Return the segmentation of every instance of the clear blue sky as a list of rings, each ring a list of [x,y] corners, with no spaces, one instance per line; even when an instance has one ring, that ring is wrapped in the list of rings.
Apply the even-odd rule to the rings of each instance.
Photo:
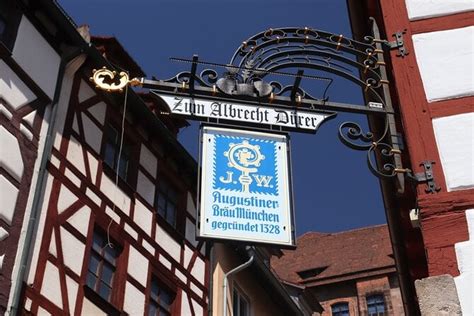
[[[114,35],[148,75],[163,79],[169,78],[178,72],[189,69],[189,65],[170,61],[169,57],[191,58],[193,54],[198,54],[201,60],[227,64],[240,43],[254,34],[270,28],[294,26],[305,26],[351,37],[346,1],[340,0],[138,0],[133,1],[117,0],[60,0],[59,2],[78,25],[89,24],[92,35]],[[363,116],[339,113],[336,119],[322,125],[316,135],[291,133],[296,225],[297,236],[309,231],[334,232],[386,222],[378,180],[370,173],[365,160],[365,153],[355,151],[343,145],[336,136],[340,122],[353,119],[365,125],[366,120]],[[362,104],[361,91],[351,83],[338,82],[330,91],[330,101]],[[198,123],[194,124],[181,132],[180,140],[193,156],[197,158],[198,146]]]

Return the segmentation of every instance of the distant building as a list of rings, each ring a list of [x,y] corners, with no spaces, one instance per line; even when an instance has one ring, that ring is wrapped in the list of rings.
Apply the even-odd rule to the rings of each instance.
[[[363,315],[400,315],[404,314],[390,239],[386,225],[380,225],[336,233],[328,233],[308,232],[297,239],[297,250],[284,250],[282,258],[272,258],[272,267],[287,287],[292,288],[305,287],[321,305],[324,310],[319,314],[324,316]]]
[[[315,298],[305,291],[304,287],[290,288],[281,283],[270,267],[270,257],[282,255],[281,251],[270,248],[250,247],[237,246],[232,244],[214,243],[211,262],[213,274],[212,301],[212,315],[224,315],[224,299],[228,316],[281,316],[296,315],[309,316],[322,311],[321,306]],[[227,291],[227,299],[224,298],[224,291]],[[241,266],[243,270],[232,270]]]

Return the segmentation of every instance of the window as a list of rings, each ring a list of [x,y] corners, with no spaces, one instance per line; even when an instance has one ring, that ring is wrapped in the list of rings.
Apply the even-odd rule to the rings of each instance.
[[[174,227],[176,227],[177,208],[178,198],[178,194],[176,190],[168,184],[167,180],[160,179],[157,187],[157,191],[155,197],[155,201],[157,212],[161,217],[165,219],[168,223]]]
[[[337,303],[332,305],[331,308],[332,316],[349,316],[349,307],[348,303],[344,302],[342,303]]]
[[[151,316],[160,316],[171,315],[173,302],[175,297],[175,295],[161,285],[156,277],[152,278],[148,315]]]
[[[104,299],[109,302],[111,301],[112,291],[114,284],[114,275],[116,270],[117,262],[120,252],[116,245],[112,247],[108,245],[108,241],[106,235],[98,231],[94,231],[91,252],[87,274],[86,281],[87,286],[94,290],[97,293]]]
[[[326,265],[326,267],[322,267],[305,270],[297,272],[298,275],[303,279],[307,279],[315,277],[324,271],[327,267]]]
[[[21,12],[18,7],[15,1],[0,0],[0,46],[2,45],[12,51],[17,31],[21,18]]]
[[[108,125],[106,129],[105,136],[105,144],[103,152],[103,158],[105,163],[116,172],[118,169],[118,174],[123,180],[127,181],[128,179],[130,166],[131,146],[124,140],[122,147],[122,151],[120,155],[120,162],[119,159],[119,154],[121,138],[121,135],[118,130],[110,125]]]
[[[367,303],[368,315],[371,316],[381,316],[385,315],[385,304],[383,295],[379,294],[375,295],[372,295],[367,297]]]
[[[238,288],[234,285],[233,292],[233,316],[249,316],[250,314],[250,308],[248,299],[244,296]]]

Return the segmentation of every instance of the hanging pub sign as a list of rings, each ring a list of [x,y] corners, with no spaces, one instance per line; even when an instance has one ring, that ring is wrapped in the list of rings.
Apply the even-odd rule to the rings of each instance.
[[[163,99],[169,108],[172,114],[182,115],[190,118],[203,120],[208,119],[215,119],[223,121],[238,122],[246,124],[273,126],[273,125],[280,126],[288,130],[297,130],[315,132],[319,126],[325,119],[333,117],[335,113],[326,111],[310,111],[292,108],[237,103],[226,101],[196,98],[189,96],[168,95],[152,90],[153,93]]]
[[[287,135],[207,126],[202,126],[201,131],[200,181],[199,192],[200,201],[199,210],[199,228],[198,237],[216,239],[234,240],[247,242],[271,244],[289,247],[294,247],[292,191],[289,155],[289,143]]]

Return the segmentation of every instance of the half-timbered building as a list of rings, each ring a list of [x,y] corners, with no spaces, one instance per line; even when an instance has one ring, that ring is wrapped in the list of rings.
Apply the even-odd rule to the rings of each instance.
[[[382,35],[387,41],[384,45],[389,51],[386,55],[392,99],[397,115],[398,139],[403,146],[402,154],[404,165],[414,176],[406,182],[411,183],[402,194],[393,184],[386,180],[382,185],[388,222],[394,249],[406,311],[413,315],[421,312],[424,316],[444,313],[470,315],[474,313],[473,297],[474,229],[474,81],[473,77],[474,43],[474,5],[472,1],[431,1],[411,0],[369,1],[348,1],[354,36],[362,41],[364,34],[370,34],[370,16],[376,21]]]
[[[1,143],[0,188],[2,204],[0,211],[0,314],[67,315],[171,315],[203,315],[208,310],[208,260],[205,243],[195,240],[196,186],[197,164],[176,140],[177,130],[186,124],[184,120],[161,116],[160,104],[146,94],[142,98],[131,89],[118,94],[99,92],[89,80],[93,69],[105,66],[115,70],[126,69],[132,77],[145,75],[115,38],[90,38],[85,27],[78,31],[72,21],[54,1],[38,1],[34,3],[20,1],[0,1],[0,53],[0,133]]]

